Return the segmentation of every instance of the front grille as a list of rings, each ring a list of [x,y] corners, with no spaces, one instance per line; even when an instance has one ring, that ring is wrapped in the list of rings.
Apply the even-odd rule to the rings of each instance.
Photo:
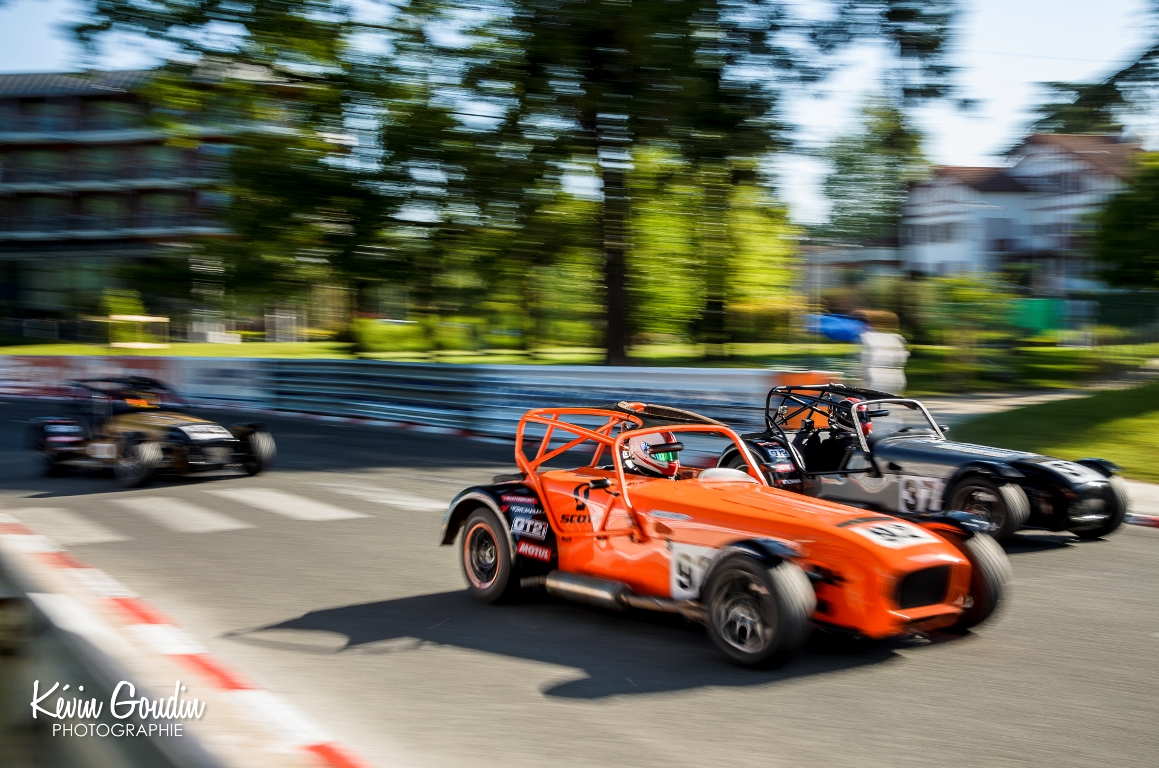
[[[910,573],[903,578],[897,587],[896,600],[899,607],[903,609],[919,607],[943,602],[947,593],[951,572],[951,566],[946,565],[928,568]]]

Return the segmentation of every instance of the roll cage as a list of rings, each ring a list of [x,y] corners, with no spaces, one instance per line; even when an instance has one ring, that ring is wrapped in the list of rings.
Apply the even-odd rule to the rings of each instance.
[[[668,432],[690,434],[713,434],[729,438],[746,459],[758,484],[768,486],[758,464],[741,438],[725,424],[693,413],[663,406],[622,402],[609,407],[544,408],[531,410],[522,417],[517,427],[515,445],[515,460],[524,476],[523,482],[533,487],[541,500],[545,497],[538,470],[546,463],[588,442],[595,444],[591,458],[586,466],[597,470],[606,450],[612,459],[612,466],[619,484],[618,492],[629,514],[636,515],[630,499],[626,474],[621,456],[625,442],[635,436]],[[526,431],[530,425],[541,425],[546,428],[542,436],[531,435]],[[609,535],[603,530],[609,518],[605,517],[597,530],[588,535],[596,536]],[[575,423],[579,419],[604,423],[592,427]],[[562,444],[552,448],[552,440],[563,440]],[[525,447],[535,449],[531,457]],[[555,435],[560,432],[567,435],[561,439]]]
[[[922,413],[936,437],[945,440],[944,434],[924,405],[919,401],[884,392],[831,383],[827,384],[782,386],[771,388],[766,397],[764,417],[767,433],[779,436],[803,474],[814,476],[877,472],[876,467],[818,472],[808,472],[804,461],[786,433],[785,429],[800,429],[805,420],[815,420],[819,416],[825,422],[817,428],[829,427],[840,410],[848,410],[848,417],[851,423],[856,419],[860,423],[867,421],[872,406],[898,404],[914,407]],[[842,428],[856,435],[861,450],[872,460],[872,451],[866,436],[866,430]],[[859,398],[860,402],[851,408],[840,403],[849,398]],[[774,410],[774,397],[779,399]]]

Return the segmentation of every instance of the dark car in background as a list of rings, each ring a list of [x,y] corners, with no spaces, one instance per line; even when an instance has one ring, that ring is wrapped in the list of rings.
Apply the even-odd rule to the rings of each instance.
[[[1072,462],[1037,454],[947,440],[947,427],[938,425],[921,402],[888,393],[833,384],[774,387],[765,400],[765,431],[742,435],[771,484],[781,488],[905,517],[937,516],[956,509],[987,518],[996,528],[996,537],[1004,540],[1023,527],[1072,532],[1083,538],[1099,538],[1120,527],[1130,504],[1126,484],[1116,473],[1120,468],[1105,459],[1090,458]],[[719,455],[718,466],[743,468],[744,460],[734,448]]]
[[[27,445],[34,453],[39,469],[48,476],[59,475],[71,469],[112,469],[121,483],[129,488],[146,484],[157,472],[185,473],[236,467],[253,476],[271,463],[276,449],[272,435],[259,423],[236,424],[226,427],[187,412],[185,403],[172,388],[153,378],[133,377],[90,379],[69,382],[71,393],[66,415],[34,418],[27,429]]]

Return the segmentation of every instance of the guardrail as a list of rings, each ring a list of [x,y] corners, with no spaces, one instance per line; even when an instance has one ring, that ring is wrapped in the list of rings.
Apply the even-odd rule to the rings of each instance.
[[[0,358],[0,394],[23,396],[63,396],[68,380],[108,376],[144,375],[167,381],[192,401],[204,405],[230,405],[323,415],[354,417],[464,430],[491,437],[510,437],[520,416],[531,407],[603,404],[624,400],[650,401],[692,410],[744,429],[760,425],[764,396],[771,385],[842,380],[841,372],[756,369],[418,364],[352,360],[236,359],[225,358],[4,356]]]

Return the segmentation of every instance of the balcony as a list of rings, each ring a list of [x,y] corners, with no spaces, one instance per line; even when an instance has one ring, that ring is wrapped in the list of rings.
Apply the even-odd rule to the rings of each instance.
[[[15,217],[0,221],[0,241],[13,242],[38,242],[59,240],[122,239],[185,236],[220,236],[228,233],[219,221],[199,212],[178,212],[174,213],[142,213],[127,215],[68,214],[61,216],[35,216]]]

